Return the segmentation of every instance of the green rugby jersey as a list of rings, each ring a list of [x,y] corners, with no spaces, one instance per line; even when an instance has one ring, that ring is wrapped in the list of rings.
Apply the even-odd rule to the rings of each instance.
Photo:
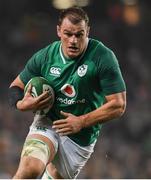
[[[61,47],[61,42],[57,41],[49,45],[43,49],[34,54],[31,58],[26,65],[24,69],[20,74],[20,78],[25,85],[33,77],[38,76],[42,76],[47,79],[50,83],[50,85],[54,88],[56,99],[53,107],[47,115],[52,121],[62,118],[60,114],[61,110],[65,112],[71,113],[78,116],[85,114],[92,111],[96,109],[105,103],[105,96],[108,95],[120,92],[125,91],[125,84],[123,79],[121,73],[118,62],[113,52],[108,48],[98,41],[93,39],[89,39],[88,45],[86,50],[82,55],[76,58],[72,59],[66,58],[63,54]],[[99,134],[102,125],[98,123],[98,124],[91,127],[86,128],[82,129],[79,133],[68,136],[77,143],[84,146],[88,145],[95,141]]]

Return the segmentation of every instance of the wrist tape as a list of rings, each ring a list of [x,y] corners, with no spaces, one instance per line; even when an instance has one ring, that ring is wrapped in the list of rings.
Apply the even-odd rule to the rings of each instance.
[[[10,106],[14,108],[18,108],[16,106],[17,102],[23,98],[24,96],[24,90],[17,86],[13,86],[9,88],[8,93],[8,97]]]

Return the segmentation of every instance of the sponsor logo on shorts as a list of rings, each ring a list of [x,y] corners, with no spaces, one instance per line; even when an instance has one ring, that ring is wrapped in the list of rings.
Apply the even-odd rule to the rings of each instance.
[[[47,128],[45,127],[37,126],[36,129],[39,130],[46,132],[47,130]]]
[[[51,67],[50,70],[50,74],[54,76],[60,76],[61,72],[61,68],[57,67]]]

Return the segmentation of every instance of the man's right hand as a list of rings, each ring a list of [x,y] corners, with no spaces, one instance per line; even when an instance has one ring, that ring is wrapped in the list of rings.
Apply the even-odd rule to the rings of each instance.
[[[23,99],[18,101],[16,105],[18,110],[25,111],[31,110],[35,111],[44,109],[48,107],[49,107],[50,103],[50,101],[52,97],[50,96],[48,91],[43,92],[42,94],[36,97],[33,97],[31,94],[32,87],[31,84],[30,84],[25,94]]]

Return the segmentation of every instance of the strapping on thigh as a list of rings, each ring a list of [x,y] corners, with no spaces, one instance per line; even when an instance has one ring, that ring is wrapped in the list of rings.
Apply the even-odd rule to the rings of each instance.
[[[44,142],[40,140],[36,139],[27,139],[24,144],[24,145],[21,156],[23,157],[24,156],[31,156],[40,160],[46,165],[47,164],[50,157],[50,151],[48,145]]]

